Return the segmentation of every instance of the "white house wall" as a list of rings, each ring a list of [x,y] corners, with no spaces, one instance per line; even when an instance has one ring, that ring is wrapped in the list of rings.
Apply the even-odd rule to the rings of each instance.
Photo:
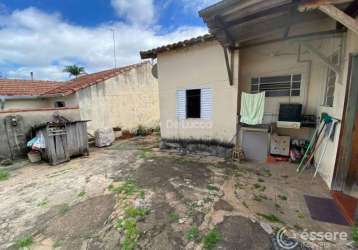
[[[123,129],[134,130],[140,125],[147,127],[153,128],[159,125],[159,105],[158,82],[152,75],[151,70],[152,66],[149,64],[144,64],[118,76],[107,80],[103,82],[84,89],[77,92],[77,96],[81,113],[81,118],[85,120],[91,120],[88,124],[88,130],[93,133],[97,128],[113,127],[119,127]]]
[[[163,138],[170,139],[214,139],[227,142],[231,142],[236,132],[235,126],[236,122],[237,88],[237,68],[238,54],[235,55],[235,74],[234,85],[230,87],[225,61],[224,53],[222,48],[218,42],[214,41],[212,42],[207,42],[174,51],[172,51],[158,55],[159,84],[160,104],[161,134]],[[207,120],[201,119],[190,119],[178,120],[176,116],[176,90],[194,89],[211,88],[213,96],[211,119]]]

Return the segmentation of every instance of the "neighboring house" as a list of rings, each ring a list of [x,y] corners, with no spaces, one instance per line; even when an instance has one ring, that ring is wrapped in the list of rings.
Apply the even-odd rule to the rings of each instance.
[[[358,10],[357,1],[346,1],[342,4],[332,5],[324,1],[306,1],[249,0],[245,1],[222,1],[199,12],[209,28],[210,34],[146,51],[141,52],[142,59],[157,59],[158,68],[161,124],[161,133],[164,142],[187,141],[214,141],[233,145],[242,126],[238,126],[241,93],[266,91],[265,108],[263,123],[275,126],[278,116],[280,103],[298,103],[303,105],[303,113],[319,117],[324,112],[339,120],[334,139],[328,143],[326,152],[321,164],[319,172],[329,187],[336,191],[351,190],[355,185],[358,162],[352,163],[358,153],[356,148],[350,148],[357,136],[352,129],[354,124],[357,102],[354,96],[358,95],[356,77],[357,73],[358,33],[358,23],[356,17]],[[309,139],[313,132],[311,128],[291,129],[276,128],[276,132],[296,138],[304,138]]]
[[[97,128],[112,127],[118,127],[129,130],[135,130],[139,125],[152,128],[159,126],[159,109],[158,82],[152,75],[152,66],[148,63],[141,63],[120,68],[84,75],[65,82],[36,81],[24,80],[14,80],[8,79],[0,80],[0,85],[1,113],[11,113],[23,111],[31,111],[47,109],[74,109],[78,108],[80,113],[80,119],[85,120],[90,120],[88,124],[88,129],[92,134]]]
[[[24,147],[25,136],[33,125],[49,120],[56,111],[70,120],[88,120],[88,132],[93,134],[96,129],[110,127],[118,127],[124,130],[134,131],[140,126],[151,128],[159,127],[159,108],[158,81],[152,75],[152,65],[147,62],[85,75],[63,82],[4,79],[0,80],[0,133],[8,136],[1,137],[0,158],[4,158],[18,153],[9,154],[12,149]],[[20,126],[11,126],[11,117],[17,117]],[[9,145],[8,141],[20,141],[15,145]],[[6,139],[7,137],[12,138],[18,139]],[[19,138],[18,134],[23,134]]]

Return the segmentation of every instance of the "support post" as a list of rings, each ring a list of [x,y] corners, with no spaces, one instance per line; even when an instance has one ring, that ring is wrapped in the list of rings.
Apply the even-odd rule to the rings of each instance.
[[[340,3],[351,2],[347,0],[335,0],[337,1],[329,0],[317,0],[315,1],[310,1],[299,6],[299,10],[302,12],[306,10],[314,9],[318,9],[329,16],[334,19],[338,22],[342,24],[350,30],[355,33],[358,34],[358,21],[353,18],[344,12],[333,5],[334,4],[338,4]]]
[[[225,59],[227,71],[228,73],[229,82],[232,87],[233,83],[233,77],[234,69],[233,71],[234,61],[234,51],[232,50],[230,50],[231,54],[231,57],[229,61],[228,49],[229,50],[227,47],[223,47]]]
[[[332,5],[323,5],[319,6],[319,9],[326,14],[345,26],[350,30],[356,34],[358,34],[358,21],[353,18],[334,6]]]

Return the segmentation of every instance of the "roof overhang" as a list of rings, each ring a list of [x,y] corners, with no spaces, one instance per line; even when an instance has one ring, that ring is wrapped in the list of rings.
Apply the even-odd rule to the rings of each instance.
[[[329,17],[317,9],[313,9],[309,11],[300,11],[299,6],[313,0],[303,0],[224,0],[205,9],[200,11],[199,14],[203,19],[207,25],[211,34],[215,36],[218,41],[225,47],[233,48],[259,41],[279,39],[290,37],[290,29],[293,25],[300,24],[309,24],[317,20],[329,19]],[[350,2],[357,2],[352,0],[339,0],[331,2],[337,3],[336,7],[343,10],[347,10]],[[299,35],[299,32],[293,35]]]
[[[201,43],[215,40],[215,37],[209,34],[204,35],[193,38],[185,40],[170,44],[155,48],[150,50],[144,51],[140,51],[141,60],[142,59],[148,59],[150,58],[155,59],[159,53],[168,52],[166,51],[174,50],[190,46]]]

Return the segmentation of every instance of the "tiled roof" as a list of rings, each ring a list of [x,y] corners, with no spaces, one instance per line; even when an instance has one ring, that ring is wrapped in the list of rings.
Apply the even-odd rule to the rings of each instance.
[[[143,63],[135,64],[119,68],[113,69],[85,75],[76,78],[69,81],[58,82],[54,81],[25,80],[11,79],[0,79],[0,96],[38,96],[47,97],[61,95],[63,96],[71,94],[79,90],[98,83],[123,73],[147,63],[148,62]]]
[[[46,92],[61,86],[63,83],[52,81],[23,80],[13,79],[0,79],[0,96],[39,96]]]
[[[216,38],[214,36],[210,34],[206,34],[206,35],[199,36],[197,37],[167,45],[159,47],[146,51],[142,51],[141,50],[140,55],[142,59],[152,58],[156,58],[158,53],[159,53],[175,49],[182,48],[188,46],[189,46],[203,42],[210,41],[214,40]]]
[[[50,96],[53,95],[68,95],[73,93],[84,88],[94,85],[103,81],[121,74],[128,71],[132,69],[143,65],[147,63],[146,62],[144,63],[135,64],[119,68],[113,69],[99,72],[91,74],[84,75],[66,82],[67,83],[56,88],[52,89],[42,95]]]

